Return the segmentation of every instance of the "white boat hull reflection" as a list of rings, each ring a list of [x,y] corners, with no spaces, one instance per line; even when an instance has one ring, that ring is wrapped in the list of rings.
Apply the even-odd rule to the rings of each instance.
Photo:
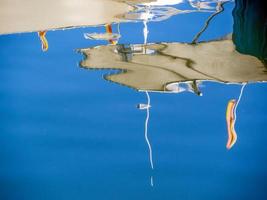
[[[71,0],[60,0],[56,1],[50,0],[43,1],[39,0],[30,0],[26,1],[20,0],[0,1],[0,34],[9,34],[13,33],[46,31],[50,30],[89,26],[97,26],[107,24],[130,21],[138,21],[142,20],[147,21],[156,20],[158,21],[166,19],[174,15],[182,13],[188,13],[198,11],[204,12],[205,7],[195,7],[196,0],[191,1],[173,0],[164,1],[162,0],[105,0],[79,0],[75,1]],[[173,5],[179,4],[183,3],[191,5],[191,10],[179,10],[173,7]],[[221,1],[219,0],[207,0],[205,5],[213,5],[205,12],[210,12],[211,8],[216,7],[216,3]]]

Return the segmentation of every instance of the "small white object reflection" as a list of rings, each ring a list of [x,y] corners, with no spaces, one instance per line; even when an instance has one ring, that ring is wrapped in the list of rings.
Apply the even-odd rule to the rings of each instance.
[[[137,105],[137,108],[141,110],[148,109],[152,106],[150,105],[141,103]]]

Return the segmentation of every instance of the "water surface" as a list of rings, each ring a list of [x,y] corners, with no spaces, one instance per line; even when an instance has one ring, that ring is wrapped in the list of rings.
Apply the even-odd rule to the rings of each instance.
[[[242,11],[242,5],[232,2],[225,3],[223,11],[214,17],[196,42],[191,44],[195,37],[203,28],[208,18],[216,12],[216,3],[202,5],[211,5],[212,9],[202,9],[206,12],[190,12],[172,15],[162,21],[136,18],[132,21],[119,22],[120,39],[113,45],[108,37],[104,40],[84,39],[84,33],[104,34],[108,31],[104,25],[46,32],[46,36],[49,46],[48,51],[42,52],[40,39],[36,32],[0,35],[0,103],[0,162],[0,199],[26,199],[115,199],[236,199],[266,199],[267,162],[266,109],[267,90],[264,57],[266,50],[263,42],[253,43],[263,45],[239,45],[238,41],[244,40],[241,33],[249,34],[236,26],[236,22],[240,19],[236,13],[232,14],[233,9]],[[193,45],[196,49],[188,51],[194,60],[196,54],[207,53],[203,59],[196,59],[194,67],[200,62],[198,69],[224,80],[216,80],[198,73],[180,80],[168,73],[167,78],[171,77],[171,83],[177,83],[186,91],[178,92],[177,85],[167,88],[169,81],[157,82],[164,76],[161,71],[157,74],[152,67],[144,74],[142,65],[137,65],[140,74],[136,77],[106,81],[107,75],[118,74],[130,64],[122,59],[122,66],[115,65],[103,50],[101,56],[87,57],[92,64],[85,67],[80,64],[87,59],[80,51],[85,48],[91,51],[124,46],[131,47],[138,45],[142,47],[162,44]],[[226,147],[227,139],[226,109],[230,99],[238,99],[243,82],[247,83],[237,109],[235,129],[238,137],[237,141],[229,151]],[[149,118],[147,134],[152,148],[154,169],[152,171],[149,160],[149,150],[144,135],[147,110],[137,108],[138,104],[147,105],[146,90],[150,98]],[[140,54],[131,54],[131,59],[143,59],[141,64],[153,63],[157,65],[161,58],[155,63],[158,52],[147,53],[141,48]],[[230,42],[235,48],[223,58],[220,49],[206,51],[213,42],[223,43]],[[187,2],[174,5],[166,5],[168,10],[198,10]],[[174,67],[186,66],[183,60],[170,58],[159,66],[169,68],[169,63],[177,62]],[[216,71],[210,71],[208,66],[200,63],[215,63],[216,58],[220,60]],[[118,33],[118,23],[112,23],[112,33]],[[192,88],[193,81],[197,81],[197,86],[202,95]],[[144,45],[144,30],[148,30],[147,45]],[[252,61],[251,67],[242,72],[247,65],[246,59]],[[187,54],[179,49],[174,54]],[[160,89],[150,88],[155,84],[160,85]],[[132,79],[139,87],[129,84]],[[115,50],[110,52],[121,59]],[[149,182],[152,175],[154,186]],[[233,34],[236,40],[231,40]],[[204,49],[198,50],[204,44]],[[241,57],[234,57],[235,53]],[[263,33],[259,27],[258,32]],[[257,40],[262,41],[263,36]]]

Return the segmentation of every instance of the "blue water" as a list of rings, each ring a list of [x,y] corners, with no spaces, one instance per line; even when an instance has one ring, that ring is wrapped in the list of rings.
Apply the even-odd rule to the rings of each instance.
[[[84,57],[75,50],[100,45],[107,45],[106,41],[84,40],[83,32],[104,32],[104,27],[85,28],[53,31],[48,32],[49,50],[45,53],[41,51],[40,43],[37,33],[26,33],[0,36],[0,174],[0,200],[55,200],[112,199],[116,200],[157,199],[177,199],[181,200],[194,199],[218,200],[223,199],[257,199],[262,200],[267,198],[266,186],[267,170],[267,129],[266,125],[267,119],[267,84],[263,83],[248,84],[245,88],[243,96],[237,111],[238,119],[235,125],[239,140],[229,152],[225,147],[227,139],[225,112],[228,100],[238,97],[241,86],[208,82],[201,89],[204,95],[200,97],[191,93],[172,94],[150,93],[151,105],[148,133],[153,150],[154,170],[150,168],[147,145],[144,138],[144,123],[146,115],[145,111],[136,109],[137,104],[146,102],[145,94],[123,86],[103,80],[102,76],[109,71],[87,70],[79,67],[79,63]],[[174,16],[166,21],[148,23],[149,31],[148,42],[190,42],[199,30],[210,13],[197,13]],[[209,40],[224,36],[232,31],[232,11],[234,4],[230,3],[225,6],[225,11],[214,19],[206,32],[201,36],[200,40]],[[118,43],[143,43],[143,23],[121,23],[122,37]],[[154,176],[154,188],[150,184],[150,175]]]

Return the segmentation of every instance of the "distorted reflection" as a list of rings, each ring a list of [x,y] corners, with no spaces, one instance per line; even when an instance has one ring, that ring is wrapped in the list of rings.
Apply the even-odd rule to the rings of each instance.
[[[162,7],[159,1],[152,3],[141,4],[135,11],[125,14],[124,18],[130,20],[141,20],[144,24],[143,34],[144,40],[144,44],[117,45],[99,46],[80,50],[87,58],[80,63],[81,67],[95,69],[117,69],[122,71],[103,77],[107,80],[145,92],[151,91],[156,92],[168,92],[172,93],[191,92],[202,97],[202,93],[199,88],[206,81],[212,81],[224,83],[233,83],[242,85],[241,91],[237,100],[233,99],[228,102],[226,113],[226,118],[228,134],[227,149],[232,148],[238,138],[235,129],[235,124],[237,117],[236,112],[243,93],[246,83],[267,81],[266,64],[266,31],[264,23],[258,23],[255,32],[251,27],[251,22],[264,15],[266,20],[266,15],[262,12],[256,14],[254,9],[249,10],[253,15],[244,14],[244,20],[241,20],[241,13],[245,12],[245,5],[237,3],[236,7],[233,14],[234,18],[234,32],[221,39],[212,41],[198,42],[200,36],[207,29],[209,24],[213,18],[224,10],[224,4],[230,1],[192,1],[188,1],[193,8],[210,10],[214,9],[213,13],[208,17],[203,27],[196,35],[191,43],[147,43],[148,32],[147,22],[152,21],[163,20],[174,14],[178,13],[177,9],[170,6]],[[138,109],[146,109],[149,117],[150,104],[138,104]],[[255,37],[254,42],[249,42],[247,35],[251,33]],[[145,135],[147,135],[147,123],[145,129]],[[149,148],[152,147],[147,139]]]
[[[233,9],[229,4],[235,0],[74,0],[55,1],[27,0],[30,2],[14,0],[0,2],[0,34],[27,32],[33,32],[38,49],[41,41],[42,51],[47,52],[49,47],[47,36],[49,30],[94,26],[94,29],[80,29],[59,37],[61,41],[67,41],[71,35],[76,39],[67,45],[61,45],[59,49],[46,56],[39,56],[31,61],[28,56],[32,49],[10,48],[14,40],[3,39],[3,47],[3,83],[0,88],[5,96],[1,99],[2,109],[6,115],[2,120],[6,125],[4,129],[4,151],[12,152],[2,156],[5,162],[1,170],[2,184],[11,197],[28,195],[34,199],[34,195],[45,194],[47,198],[57,196],[81,199],[87,195],[101,199],[111,196],[117,200],[130,196],[134,200],[138,195],[131,196],[132,190],[143,197],[150,195],[138,182],[144,168],[140,166],[140,154],[145,153],[145,163],[149,171],[151,188],[158,184],[154,180],[157,168],[161,168],[157,174],[164,172],[166,177],[158,190],[151,198],[155,199],[177,188],[180,198],[170,195],[170,199],[194,199],[191,191],[209,196],[202,199],[207,199],[224,194],[229,195],[235,183],[231,183],[233,173],[238,172],[237,181],[263,183],[258,176],[264,170],[254,165],[247,170],[245,164],[247,159],[243,159],[242,152],[233,155],[239,157],[233,161],[227,158],[228,166],[225,171],[221,170],[225,160],[221,150],[209,151],[219,143],[210,130],[221,128],[216,121],[222,119],[223,135],[228,138],[220,141],[229,150],[233,148],[243,129],[237,129],[242,96],[247,84],[267,82],[267,10],[258,0],[236,0],[233,16],[233,32],[227,27],[212,27],[214,32],[204,35],[211,39],[205,40],[203,33],[208,30],[210,24],[215,24],[213,20],[220,16],[218,22],[230,23],[229,10],[222,16],[225,9]],[[133,96],[119,99],[121,95],[115,97],[114,91],[102,90],[95,89],[100,83],[91,79],[81,70],[53,67],[57,65],[67,65],[75,60],[71,55],[76,45],[84,46],[88,42],[91,46],[78,51],[85,56],[79,66],[85,69],[104,70],[117,70],[103,76],[105,80],[133,89],[146,97],[146,101],[139,103],[134,109],[125,105],[125,101],[138,102]],[[223,93],[215,97],[227,105],[220,110],[214,102],[213,95],[202,97],[201,106],[214,103],[213,110],[204,109],[199,113],[199,104],[191,101],[198,100],[204,93],[203,86],[208,82],[238,85],[238,95],[230,98]],[[152,93],[170,93],[175,95],[190,94],[186,98],[168,99],[168,105],[152,112],[157,103],[151,105]],[[138,141],[133,136],[136,130],[136,117],[142,116],[141,127],[144,150],[127,144]],[[178,17],[154,27],[154,30],[165,30],[164,34],[154,34],[151,43],[152,23],[166,20],[178,15],[185,15],[189,18]],[[168,116],[155,127],[151,126],[151,116],[158,111],[158,117]],[[152,141],[152,129],[162,132],[161,136]],[[238,193],[233,198],[244,197],[243,187],[238,186]],[[27,61],[25,70],[19,70],[10,64],[20,66],[23,61]],[[131,41],[127,41],[119,28],[124,23],[124,34],[128,34]],[[139,38],[130,31],[141,26]],[[135,176],[135,183],[122,185],[126,180]],[[251,155],[257,165],[266,162]],[[255,123],[262,116],[248,117],[244,121],[253,119]],[[13,52],[26,54],[18,57],[9,57]],[[107,194],[104,198],[98,197],[102,189]],[[47,77],[45,66],[49,65],[51,72]],[[265,151],[254,141],[259,153]],[[22,164],[21,171],[17,172],[17,162]],[[113,96],[107,104],[103,97]],[[156,153],[155,147],[165,144]],[[118,169],[118,160],[125,170]],[[209,129],[205,139],[201,133],[207,132],[205,128]],[[200,154],[196,154],[196,148],[202,148]],[[117,196],[113,195],[118,191],[124,191]],[[172,35],[167,40],[161,36]],[[107,44],[99,46],[99,40]],[[17,44],[28,44],[27,40]],[[120,43],[122,38],[128,44]],[[175,156],[173,161],[169,163],[169,159]],[[253,191],[261,196],[260,191]],[[144,44],[136,44],[140,40]],[[259,112],[264,111],[258,106]],[[99,130],[99,124],[104,128]],[[194,145],[200,142],[202,146]],[[211,166],[210,160],[215,161]],[[133,23],[140,23],[132,27]],[[220,88],[215,85],[214,90]],[[205,187],[208,191],[201,191]],[[183,39],[176,36],[182,35]],[[193,34],[190,30],[196,30]],[[50,83],[45,85],[41,82]]]

